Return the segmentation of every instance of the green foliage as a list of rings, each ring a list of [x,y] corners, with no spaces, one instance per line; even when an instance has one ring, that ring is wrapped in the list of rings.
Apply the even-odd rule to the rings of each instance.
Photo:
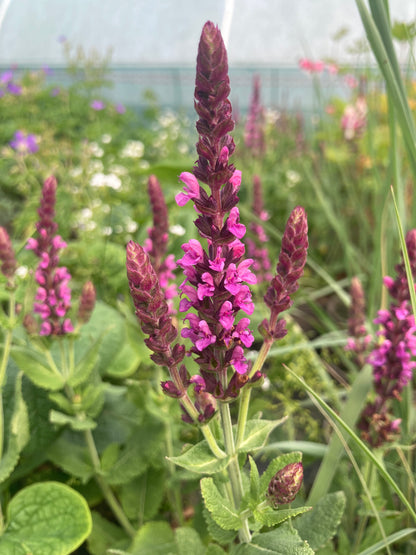
[[[4,554],[8,553],[25,554],[29,551],[34,555],[48,555],[52,553],[59,555],[69,555],[87,538],[91,530],[91,515],[87,504],[81,495],[63,484],[52,482],[46,482],[25,487],[10,502],[7,509],[7,527],[5,532],[0,538],[0,553]]]
[[[315,552],[300,537],[294,529],[286,526],[282,526],[273,531],[260,534],[254,536],[251,544],[242,544],[235,548],[231,551],[232,555],[261,555],[265,553],[269,554],[288,555],[311,555]]]

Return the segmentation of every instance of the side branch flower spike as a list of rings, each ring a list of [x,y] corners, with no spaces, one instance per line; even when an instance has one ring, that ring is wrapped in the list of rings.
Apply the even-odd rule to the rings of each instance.
[[[253,268],[255,271],[258,283],[272,280],[272,275],[270,271],[271,266],[268,251],[265,245],[269,240],[261,224],[253,221],[250,225],[250,229],[252,233],[252,237],[246,239],[248,256],[254,259]],[[255,175],[253,178],[253,198],[252,207],[253,213],[262,221],[266,221],[269,217],[263,206],[263,202],[262,185],[259,176]]]
[[[38,314],[42,321],[39,335],[62,335],[73,331],[73,326],[70,319],[65,317],[71,305],[71,291],[68,285],[71,276],[66,267],[59,267],[59,251],[65,248],[66,244],[59,235],[55,234],[58,227],[54,220],[55,216],[56,191],[57,183],[53,176],[47,179],[43,186],[38,212],[39,220],[36,225],[37,233],[37,239],[30,238],[26,247],[29,250],[33,250],[40,260],[35,274],[35,278],[39,286],[35,297],[34,312]]]
[[[253,80],[253,91],[244,133],[244,141],[247,148],[251,150],[254,156],[259,157],[263,155],[265,151],[264,111],[260,101],[260,78],[257,74]]]
[[[84,284],[81,294],[79,303],[78,314],[77,320],[78,324],[83,324],[87,323],[90,319],[95,306],[96,298],[96,292],[93,284],[90,280]]]
[[[401,400],[401,393],[403,389],[411,380],[416,362],[412,360],[416,353],[415,322],[410,303],[410,296],[404,261],[396,266],[397,276],[395,280],[388,276],[384,277],[384,283],[393,299],[388,310],[381,310],[373,323],[381,325],[381,329],[377,333],[383,340],[373,350],[368,357],[368,361],[373,367],[374,388],[376,396],[374,401],[368,403],[363,412],[358,426],[362,433],[363,438],[372,446],[379,446],[397,437],[400,431],[400,420],[393,417],[391,404],[393,399]],[[406,245],[413,277],[416,278],[416,229],[408,232],[406,236]]]
[[[366,328],[365,311],[365,297],[361,282],[358,277],[352,277],[350,292],[351,297],[350,316],[348,320],[348,330],[349,338],[345,349],[351,351],[355,354],[357,363],[361,368],[364,364],[365,360],[364,354],[368,351],[368,346],[371,339],[371,335],[367,334]]]
[[[0,260],[1,264],[0,268],[1,272],[4,276],[10,280],[13,277],[17,267],[17,264],[14,251],[11,243],[9,235],[4,227],[0,227]]]
[[[148,192],[152,208],[153,216],[153,227],[148,230],[148,238],[144,245],[144,249],[149,255],[153,267],[158,277],[160,285],[164,291],[168,303],[170,314],[175,312],[172,306],[172,299],[177,297],[177,286],[172,282],[176,279],[173,270],[177,267],[173,255],[166,256],[166,252],[168,240],[168,211],[161,187],[156,177],[151,175],[148,181]]]
[[[260,330],[265,338],[276,339],[284,337],[287,332],[284,319],[278,320],[279,314],[289,308],[292,304],[291,296],[298,288],[298,281],[302,275],[306,261],[308,244],[308,229],[306,213],[303,207],[298,206],[294,208],[287,222],[283,236],[281,249],[275,275],[264,297],[265,304],[270,308],[271,314],[269,320],[265,319],[260,325]]]

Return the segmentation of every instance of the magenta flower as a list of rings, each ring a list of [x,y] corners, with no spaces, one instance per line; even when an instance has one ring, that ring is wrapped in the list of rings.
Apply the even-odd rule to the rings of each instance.
[[[126,109],[124,105],[120,103],[118,103],[115,105],[115,109],[117,113],[121,115],[125,113],[126,111]]]
[[[33,310],[41,319],[40,335],[63,335],[74,330],[70,319],[65,317],[71,305],[71,291],[68,285],[71,276],[66,268],[59,266],[59,252],[66,247],[66,243],[56,233],[58,227],[54,219],[55,214],[56,192],[57,183],[55,177],[50,177],[45,181],[42,191],[40,206],[38,210],[39,220],[36,225],[37,237],[29,239],[26,248],[33,251],[39,257],[39,263],[35,275],[38,286]]]
[[[400,432],[399,420],[394,418],[392,412],[392,399],[400,400],[403,389],[411,381],[416,363],[413,359],[416,355],[416,327],[410,304],[410,297],[404,262],[396,266],[397,276],[395,280],[389,277],[384,278],[384,283],[393,299],[388,310],[379,311],[378,317],[373,321],[381,326],[381,330],[376,334],[382,339],[381,343],[377,343],[367,360],[373,367],[374,390],[376,395],[375,399],[367,404],[361,416],[358,426],[362,433],[362,437],[372,446],[379,446],[396,438]],[[406,244],[413,277],[416,277],[416,229],[408,232],[406,236]]]

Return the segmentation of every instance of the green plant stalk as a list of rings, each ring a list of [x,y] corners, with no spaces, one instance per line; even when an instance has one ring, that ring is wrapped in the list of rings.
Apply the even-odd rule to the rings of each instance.
[[[251,388],[246,386],[241,393],[237,425],[236,442],[237,449],[244,439],[245,429],[247,421],[249,405],[250,404]],[[249,373],[249,380],[253,377],[256,372],[261,370],[272,346],[274,341],[271,339],[265,339],[254,363]]]
[[[177,521],[179,522],[180,526],[184,525],[182,502],[181,496],[178,487],[177,483],[175,483],[172,493],[171,498],[171,504],[173,509],[176,514]],[[172,431],[170,421],[167,421],[165,425],[165,440],[166,448],[168,459],[174,456],[173,444],[172,437]],[[171,477],[174,477],[176,472],[176,465],[172,461],[168,460],[167,462],[169,470]]]
[[[230,462],[228,468],[227,468],[232,490],[234,506],[238,509],[240,505],[243,495],[243,488],[241,474],[238,461],[238,453],[236,452],[232,428],[232,424],[229,403],[220,403],[220,408],[221,422],[224,436],[224,440],[226,452],[230,457]],[[251,543],[251,535],[248,524],[248,521],[245,517],[242,521],[242,527],[240,530],[239,535],[242,542]]]
[[[372,462],[386,482],[396,493],[404,505],[415,522],[416,522],[416,513],[408,500],[394,480],[377,458],[364,442],[360,439],[346,422],[316,393],[313,390],[308,384],[293,371],[285,365],[284,366],[287,370],[318,403],[332,419],[336,421],[340,426],[352,439],[356,445]]]
[[[3,455],[4,441],[4,424],[3,401],[3,388],[7,366],[10,355],[15,317],[16,316],[15,309],[15,296],[13,291],[11,291],[9,301],[9,327],[5,335],[4,345],[2,359],[0,367],[0,461]]]

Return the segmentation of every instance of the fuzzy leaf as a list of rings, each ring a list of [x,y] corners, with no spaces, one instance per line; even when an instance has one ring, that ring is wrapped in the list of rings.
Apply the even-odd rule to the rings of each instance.
[[[290,518],[296,517],[296,516],[311,510],[311,507],[300,507],[292,509],[286,509],[274,510],[267,506],[264,510],[253,510],[253,515],[255,520],[266,526],[271,527],[281,523]]]
[[[158,522],[148,522],[141,527],[134,538],[133,543],[129,551],[133,555],[179,555],[177,550],[173,531],[167,522],[156,521]]]
[[[199,553],[204,554],[205,548],[196,530],[192,528],[188,527],[180,527],[175,530],[175,539],[178,551],[178,555],[194,555]]]
[[[226,555],[226,552],[219,546],[215,544],[209,544],[206,550],[205,555]]]
[[[120,491],[120,500],[127,516],[133,520],[140,516],[140,520],[147,521],[155,517],[162,502],[164,497],[166,484],[164,470],[159,468],[150,467],[144,473],[125,484],[122,485]]]
[[[88,548],[88,552],[92,555],[102,555],[103,553],[107,553],[107,549],[120,547],[121,548],[127,548],[129,543],[125,532],[118,526],[102,517],[99,513],[92,511],[92,520],[93,526],[92,531],[87,540]]]
[[[253,500],[258,500],[259,494],[260,479],[259,474],[256,463],[252,457],[249,457],[250,465],[250,495]]]
[[[217,459],[210,449],[206,440],[203,440],[186,451],[183,454],[176,457],[169,457],[168,459],[178,465],[190,471],[200,474],[214,474],[226,468],[230,459],[227,456],[221,459]]]
[[[232,555],[313,555],[314,551],[308,546],[306,542],[301,539],[296,530],[283,525],[273,531],[255,535],[250,544],[240,544],[236,549],[231,551]]]
[[[14,393],[14,406],[9,428],[8,440],[7,447],[0,461],[0,483],[4,482],[12,473],[18,462],[21,451],[25,447],[29,440],[29,423],[27,407],[22,395],[22,380],[23,374],[19,373],[16,379]]]
[[[230,507],[228,502],[224,499],[216,487],[212,478],[203,478],[200,483],[202,496],[205,502],[205,504],[215,522],[225,530],[239,530],[241,527],[241,520],[239,514],[235,509]]]
[[[346,500],[344,492],[341,491],[328,494],[317,502],[310,513],[304,515],[295,521],[293,525],[298,531],[300,535],[303,539],[307,540],[312,549],[316,550],[324,545],[334,536],[339,525],[345,508]]]
[[[208,511],[206,507],[203,507],[203,516],[209,533],[211,538],[215,541],[221,545],[228,545],[232,543],[236,536],[238,532],[229,530],[225,530],[218,525],[213,519],[210,512]]]
[[[10,502],[7,508],[7,519],[8,523],[4,535],[0,537],[0,553],[30,553],[34,555],[68,555],[81,545],[91,532],[91,515],[85,499],[77,492],[63,484],[55,482],[44,482],[29,486],[19,491]],[[13,550],[9,551],[7,545],[14,545]]]
[[[90,430],[96,428],[96,423],[88,417],[81,418],[76,416],[71,416],[58,411],[52,409],[49,414],[49,419],[51,423],[62,426],[69,425],[73,430],[78,431]]]
[[[62,435],[47,451],[47,455],[49,460],[69,474],[78,477],[84,484],[95,474],[86,448],[75,444]]]
[[[83,358],[76,364],[74,371],[68,380],[68,384],[72,387],[76,387],[86,381],[90,375],[97,363],[99,356],[99,349],[103,336],[103,334],[99,339],[95,341],[88,351],[84,354]]]
[[[137,370],[142,358],[141,353],[128,342],[124,342],[121,349],[117,353],[114,359],[106,367],[105,374],[108,376],[113,378],[124,379],[132,375]]]
[[[282,424],[287,419],[285,418],[278,420],[249,420],[247,423],[243,440],[238,446],[238,453],[245,453],[257,450],[264,446],[270,433],[278,426]]]
[[[269,485],[270,481],[277,472],[282,469],[287,465],[293,463],[301,462],[302,458],[302,453],[298,452],[291,452],[277,457],[271,462],[266,470],[262,475],[260,479],[260,494],[265,494]]]
[[[65,384],[63,376],[53,371],[44,357],[32,349],[24,347],[18,347],[14,346],[11,353],[12,358],[21,371],[36,385],[42,388],[53,391],[57,391],[63,388]]]

